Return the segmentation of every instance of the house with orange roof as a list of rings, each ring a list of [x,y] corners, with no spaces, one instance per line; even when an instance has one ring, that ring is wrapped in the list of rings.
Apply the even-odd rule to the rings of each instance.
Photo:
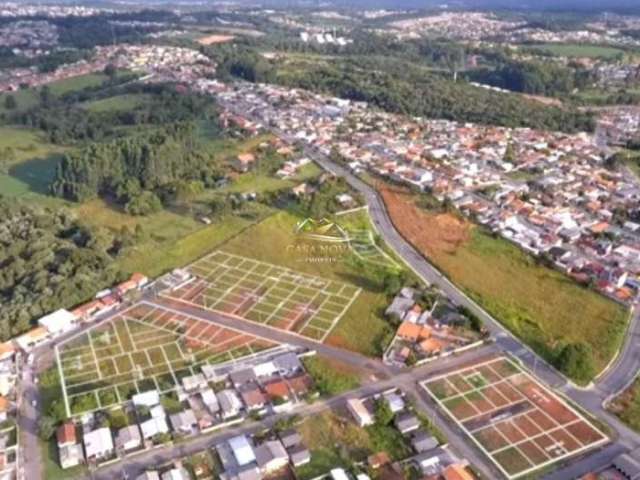
[[[13,357],[16,351],[16,347],[14,345],[11,341],[8,341],[1,344],[0,345],[0,361],[3,361]]]
[[[7,420],[7,417],[9,412],[12,408],[13,407],[11,402],[5,397],[4,396],[0,396],[0,422],[3,422]]]
[[[239,154],[236,158],[232,163],[233,167],[238,171],[242,173],[246,172],[255,164],[256,158],[252,153],[242,153],[244,154]]]
[[[434,337],[430,337],[420,342],[419,346],[422,351],[427,354],[431,355],[439,353],[445,348],[446,344],[440,340]]]
[[[419,340],[428,338],[431,334],[431,329],[430,327],[417,324],[406,321],[399,326],[397,333],[398,337],[406,341],[413,342],[418,342]]]
[[[442,472],[442,476],[444,480],[475,480],[475,477],[471,474],[469,470],[462,465],[458,463],[454,463],[446,467]]]

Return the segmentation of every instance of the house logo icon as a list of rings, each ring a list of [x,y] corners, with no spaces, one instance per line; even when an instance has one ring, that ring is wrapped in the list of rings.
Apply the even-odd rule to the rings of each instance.
[[[340,243],[349,242],[349,236],[345,230],[338,224],[325,218],[318,220],[307,218],[296,224],[295,231],[296,235],[308,239],[325,242]]]

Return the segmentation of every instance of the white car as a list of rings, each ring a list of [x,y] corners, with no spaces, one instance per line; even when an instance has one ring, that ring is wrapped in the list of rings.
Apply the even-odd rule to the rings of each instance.
[[[34,409],[37,405],[37,400],[33,399],[35,400],[32,400],[31,404],[33,408],[34,406]]]

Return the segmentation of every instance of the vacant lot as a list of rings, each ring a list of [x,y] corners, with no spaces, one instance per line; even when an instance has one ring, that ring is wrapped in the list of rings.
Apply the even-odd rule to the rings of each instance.
[[[549,360],[553,360],[557,348],[565,342],[586,342],[592,346],[597,369],[603,369],[613,356],[621,342],[626,323],[627,314],[624,308],[600,295],[580,286],[559,272],[536,264],[534,259],[507,241],[492,237],[465,220],[451,214],[438,214],[423,210],[415,204],[416,197],[396,189],[381,187],[389,211],[395,224],[406,238],[411,242],[449,277],[513,332]]]
[[[625,391],[613,401],[609,408],[614,413],[624,422],[636,431],[640,432],[640,379],[636,379],[636,381]]]
[[[103,409],[130,399],[133,394],[155,389],[161,392],[169,392],[180,386],[182,378],[198,373],[200,365],[230,362],[273,346],[271,342],[237,331],[146,304],[139,304],[101,325],[56,347],[56,352],[68,409],[73,415],[97,409]]]
[[[150,95],[144,94],[123,94],[99,100],[88,102],[82,105],[87,109],[94,112],[125,112],[145,103],[150,97]]]
[[[362,290],[357,299],[346,312],[332,333],[327,339],[328,343],[347,348],[369,355],[378,356],[389,332],[389,326],[383,317],[383,312],[388,304],[386,296],[381,290],[381,281],[376,272],[356,266],[349,251],[325,254],[309,254],[305,247],[313,246],[299,241],[295,233],[296,223],[302,219],[289,212],[279,212],[253,227],[245,231],[220,247],[227,252],[247,256],[305,273],[350,284]]]
[[[343,467],[348,468],[353,462],[366,461],[367,456],[374,453],[372,442],[367,431],[356,426],[346,412],[343,414],[329,411],[322,414],[306,418],[299,428],[300,433],[303,438],[303,442],[309,449],[311,453],[311,462],[295,470],[300,480],[308,480],[325,474],[333,468]]]
[[[548,44],[533,45],[532,48],[544,50],[551,53],[556,56],[575,57],[605,58],[610,59],[621,53],[625,53],[623,50],[612,47],[599,46],[595,45],[577,44],[560,44],[550,43]]]
[[[202,45],[210,45],[222,43],[226,43],[231,41],[236,37],[232,35],[228,35],[214,34],[215,35],[210,35],[199,38],[197,42]]]
[[[423,382],[422,386],[439,406],[496,465],[507,478],[518,478],[606,443],[609,439],[580,414],[505,357],[496,357],[476,365],[449,372]]]

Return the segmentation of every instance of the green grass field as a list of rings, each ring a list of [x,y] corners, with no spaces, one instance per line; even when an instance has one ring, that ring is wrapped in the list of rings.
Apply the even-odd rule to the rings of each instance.
[[[251,193],[249,192],[262,193],[278,190],[282,188],[293,187],[304,181],[308,181],[320,175],[321,169],[315,163],[311,163],[304,166],[293,176],[287,179],[283,179],[257,172],[249,172],[240,176],[233,182],[219,191],[222,193]]]
[[[375,453],[373,443],[367,431],[355,425],[348,416],[329,411],[318,415],[307,417],[298,429],[303,439],[303,442],[311,452],[311,463],[296,469],[297,477],[303,480],[309,480],[325,474],[334,468],[342,467],[347,468],[355,462],[366,461],[367,456]]]
[[[34,194],[39,196],[47,194],[49,185],[55,173],[55,168],[65,148],[57,145],[50,144],[38,131],[25,128],[11,127],[0,127],[0,166],[2,170],[0,174],[0,190],[5,196],[18,197]]]
[[[125,112],[145,103],[150,97],[150,95],[142,94],[124,94],[89,102],[82,104],[87,110],[98,113],[103,112]]]
[[[109,77],[101,73],[89,74],[57,81],[48,84],[53,95],[61,95],[76,90],[80,90],[87,87],[93,87],[101,85]],[[16,111],[23,111],[35,106],[38,102],[39,89],[42,87],[23,89],[16,92],[0,94],[0,114],[9,112],[4,105],[4,98],[8,95],[13,95],[17,102],[17,106]]]
[[[294,231],[297,222],[301,219],[289,212],[279,212],[220,246],[224,251],[254,258],[293,269],[300,272],[355,285],[363,290],[344,315],[332,333],[327,339],[328,343],[360,352],[367,355],[376,356],[381,354],[382,339],[389,334],[389,326],[383,317],[383,312],[389,302],[381,289],[380,281],[376,274],[364,268],[360,268],[353,263],[350,254],[321,257],[310,257],[295,248],[297,239]],[[326,261],[314,261],[315,258],[326,258]]]
[[[630,427],[640,433],[640,379],[636,379],[630,388],[614,399],[609,408],[609,410],[616,414],[620,419]]]
[[[100,199],[96,199],[78,206],[75,210],[80,218],[92,225],[118,231],[125,227],[133,232],[139,224],[144,236],[135,243],[137,244],[116,260],[117,265],[126,272],[139,271],[153,278],[174,268],[183,266],[194,261],[213,250],[225,241],[249,227],[261,218],[270,215],[272,210],[255,204],[257,218],[253,219],[231,214],[208,227],[190,216],[177,214],[166,210],[144,217],[134,217],[126,214],[120,209]]]
[[[614,355],[623,338],[628,315],[623,307],[594,292],[580,286],[561,273],[536,264],[532,258],[515,246],[505,240],[493,238],[479,229],[473,229],[471,241],[459,248],[453,255],[441,254],[435,260],[451,278],[515,333],[547,358],[552,359],[554,350],[560,342],[586,342],[592,345],[596,367],[599,371],[604,368]]]
[[[575,57],[605,58],[610,59],[621,53],[624,54],[624,50],[613,47],[583,44],[571,44],[550,43],[546,44],[533,45],[531,48],[544,50],[556,56]]]
[[[601,371],[615,355],[625,333],[628,320],[628,312],[626,308],[596,292],[580,285],[559,271],[543,266],[517,246],[503,239],[494,237],[470,222],[449,214],[440,214],[415,206],[416,197],[412,195],[385,193],[385,199],[395,224],[403,234],[428,258],[456,284],[510,330],[541,354],[547,360],[553,362],[560,349],[568,343],[588,343],[593,351],[594,366],[597,372]]]

